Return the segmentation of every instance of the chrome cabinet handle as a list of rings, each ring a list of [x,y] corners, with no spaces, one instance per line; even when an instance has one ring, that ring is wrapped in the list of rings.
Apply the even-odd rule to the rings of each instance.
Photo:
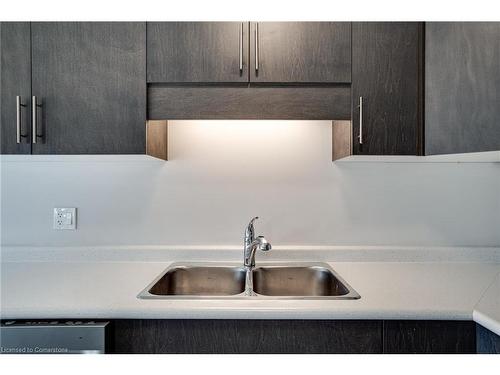
[[[239,32],[239,65],[240,75],[243,71],[243,22],[241,22]]]
[[[255,24],[255,71],[258,72],[259,70],[259,29],[258,31],[259,24],[257,21]]]
[[[359,106],[358,104],[359,110],[359,136],[358,134],[359,144],[362,145],[363,143],[363,97],[359,97]]]
[[[21,138],[23,138],[27,137],[27,134],[22,134],[21,128],[22,124],[22,118],[21,107],[26,107],[26,105],[21,103],[22,99],[22,97],[20,96],[16,96],[16,143],[19,144],[21,143]]]
[[[32,143],[35,144],[36,144],[37,140],[37,135],[36,137],[37,131],[37,122],[36,124],[37,116],[37,107],[36,96],[33,96],[32,99]]]
[[[34,95],[32,98],[32,143],[35,144],[37,143],[37,137],[41,138],[42,136],[37,133],[37,109],[43,105],[39,104],[38,104],[36,95],[35,97]]]

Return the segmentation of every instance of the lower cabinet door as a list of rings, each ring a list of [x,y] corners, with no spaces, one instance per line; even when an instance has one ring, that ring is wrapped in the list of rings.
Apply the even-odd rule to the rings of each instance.
[[[409,321],[355,320],[116,320],[114,323],[112,351],[116,353],[164,353],[249,354],[253,353],[272,354],[290,353],[294,354],[348,353],[371,354],[383,353],[396,354],[461,354],[476,353],[476,324],[471,321]],[[491,353],[492,344],[488,340],[488,347]]]
[[[476,336],[475,323],[471,321],[384,321],[384,353],[401,354],[459,354],[476,353]]]
[[[500,336],[476,323],[477,353],[482,354],[500,354]]]
[[[114,352],[119,353],[237,353],[311,353],[382,353],[382,321],[296,320],[116,320],[115,324],[114,337]]]

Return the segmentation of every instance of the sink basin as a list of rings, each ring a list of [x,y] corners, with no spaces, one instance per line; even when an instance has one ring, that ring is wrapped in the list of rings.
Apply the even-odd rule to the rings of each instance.
[[[153,295],[170,295],[217,296],[236,295],[242,293],[245,287],[245,271],[243,267],[192,266],[178,266],[170,269],[159,278],[149,290],[149,293]]]
[[[270,296],[344,296],[349,294],[349,290],[330,269],[322,266],[271,266],[269,267],[259,267],[253,270],[254,290],[258,294]]]
[[[356,299],[361,297],[327,264],[321,263],[298,263],[262,264],[253,269],[253,296],[245,295],[246,269],[238,264],[208,263],[176,264],[172,265],[160,275],[145,289],[139,294],[138,298],[155,299]]]

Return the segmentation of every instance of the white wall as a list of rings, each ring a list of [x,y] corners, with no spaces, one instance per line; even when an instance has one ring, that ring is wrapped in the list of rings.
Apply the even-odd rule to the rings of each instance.
[[[2,245],[233,245],[241,243],[245,224],[254,215],[261,216],[256,232],[263,234],[275,245],[363,245],[500,246],[500,163],[457,163],[371,162],[331,163],[331,122],[313,122],[186,121],[169,123],[170,161],[164,162],[143,156],[53,156],[3,157],[1,165],[1,213]],[[78,207],[78,229],[74,231],[56,231],[52,229],[52,207]]]

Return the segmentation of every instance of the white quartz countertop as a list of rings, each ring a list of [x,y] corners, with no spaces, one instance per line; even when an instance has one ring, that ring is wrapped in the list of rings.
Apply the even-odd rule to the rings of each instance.
[[[451,257],[435,257],[428,261],[421,256],[402,257],[402,261],[381,256],[379,261],[372,261],[377,258],[373,253],[368,257],[371,261],[359,261],[364,257],[353,253],[352,258],[357,261],[348,261],[345,253],[323,253],[315,259],[310,258],[306,261],[325,261],[361,295],[360,300],[281,300],[275,299],[257,300],[252,298],[232,300],[154,300],[140,299],[136,296],[174,261],[183,261],[178,257],[169,261],[160,261],[161,256],[147,257],[124,257],[122,261],[118,255],[101,258],[88,256],[86,261],[82,253],[73,252],[74,256],[59,256],[57,252],[49,256],[22,256],[18,260],[10,253],[3,257],[1,267],[1,319],[50,319],[54,318],[89,319],[151,318],[256,319],[418,319],[475,320],[496,333],[500,334],[500,263],[496,252],[477,258],[460,255],[457,262]],[[258,255],[256,263],[284,262]],[[301,256],[296,252],[290,261],[298,261]],[[185,260],[191,262],[193,257],[192,253]]]
[[[500,272],[476,305],[473,312],[473,320],[497,334],[500,335]]]

